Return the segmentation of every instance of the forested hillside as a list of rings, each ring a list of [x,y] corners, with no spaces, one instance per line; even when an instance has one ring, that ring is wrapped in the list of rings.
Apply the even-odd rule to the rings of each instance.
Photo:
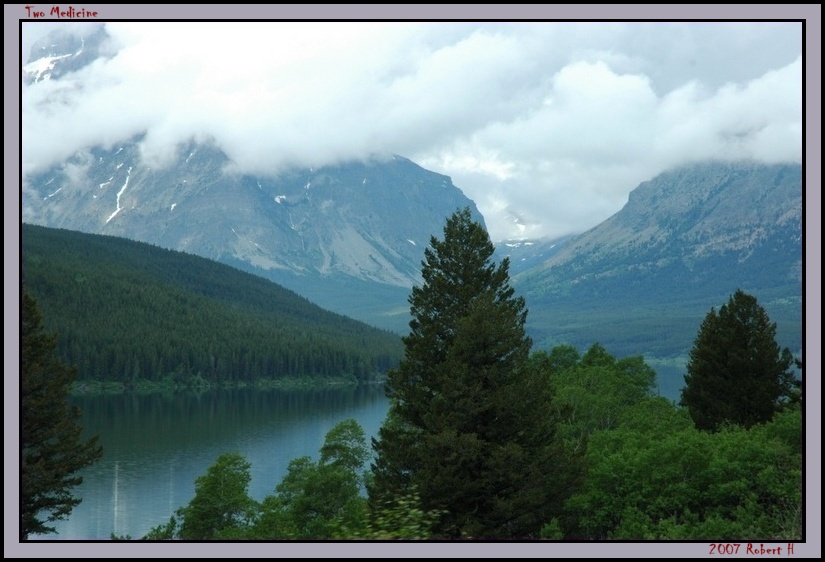
[[[258,380],[341,378],[363,381],[382,377],[399,359],[402,348],[399,337],[322,309],[272,282],[199,257],[114,237],[87,234],[24,224],[22,228],[22,268],[25,287],[39,303],[47,329],[58,334],[58,352],[63,359],[79,368],[78,381],[111,380],[129,383],[142,379],[151,381],[228,383],[251,382]]]

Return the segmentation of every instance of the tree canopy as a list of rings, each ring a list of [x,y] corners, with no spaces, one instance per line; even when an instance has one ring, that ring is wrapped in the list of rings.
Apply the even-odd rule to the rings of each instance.
[[[746,429],[732,424],[712,433],[695,428],[686,412],[663,398],[646,398],[622,412],[616,428],[596,431],[589,441],[586,457],[588,469],[583,485],[567,503],[568,521],[574,522],[570,537],[615,540],[765,540],[798,539],[802,536],[802,460],[799,450],[802,418],[800,407],[794,407],[777,414],[772,421]]]
[[[353,420],[344,420],[327,433],[317,461],[305,456],[290,462],[287,475],[261,503],[248,497],[249,465],[239,455],[222,455],[206,475],[197,478],[195,498],[170,521],[152,530],[145,538],[280,539],[341,539],[520,538],[624,540],[798,540],[803,534],[802,409],[799,403],[788,403],[768,421],[749,428],[728,424],[713,433],[696,428],[687,410],[664,398],[651,396],[653,372],[639,356],[616,359],[597,343],[581,354],[569,345],[531,354],[525,374],[513,378],[529,385],[523,394],[511,386],[501,400],[510,402],[512,413],[495,432],[479,423],[477,432],[463,430],[484,407],[469,408],[482,394],[467,390],[475,398],[468,403],[457,403],[448,417],[446,409],[423,416],[431,423],[441,421],[444,429],[416,428],[392,409],[382,429],[384,456],[377,458],[373,474],[363,472],[368,452],[364,430]],[[546,404],[530,403],[528,394],[541,391]],[[528,420],[544,419],[544,434]],[[365,482],[370,493],[369,500],[360,495]],[[541,381],[550,381],[550,394],[543,391]],[[456,378],[463,379],[465,371],[456,366]]]
[[[82,500],[73,496],[72,489],[83,482],[78,472],[98,459],[103,452],[96,437],[85,441],[82,436],[83,429],[78,423],[81,411],[67,402],[70,386],[75,377],[75,371],[56,357],[56,337],[44,334],[37,302],[23,289],[22,296],[21,336],[21,373],[22,377],[21,400],[21,536],[24,540],[33,534],[47,534],[56,532],[49,522],[66,518]]]
[[[554,426],[551,419],[549,381],[527,365],[531,342],[523,330],[527,312],[523,298],[515,296],[509,281],[507,258],[497,265],[490,260],[495,249],[482,225],[472,220],[468,207],[447,218],[443,241],[432,237],[422,265],[423,285],[412,289],[410,333],[404,338],[405,356],[398,368],[388,373],[387,392],[391,400],[389,415],[373,444],[377,454],[373,469],[374,483],[368,488],[373,505],[417,491],[424,509],[443,513],[434,530],[436,536],[490,538],[537,536],[542,524],[549,520],[558,486],[551,485],[556,469]]]
[[[245,528],[253,519],[256,513],[257,505],[248,495],[248,487],[251,479],[250,464],[244,457],[237,453],[224,453],[219,456],[214,465],[209,468],[206,474],[197,478],[195,484],[195,495],[188,505],[177,512],[181,519],[179,537],[186,539],[211,539],[234,536],[236,530]]]
[[[208,384],[246,384],[267,381],[302,380],[308,382],[335,380],[367,381],[382,376],[397,363],[402,351],[400,337],[328,311],[267,280],[203,258],[120,238],[54,229],[24,224],[22,265],[29,294],[37,299],[45,327],[58,333],[57,354],[62,360],[78,367],[78,382],[111,381],[132,389],[145,381],[178,387]]]
[[[713,307],[703,321],[689,356],[685,385],[681,394],[681,405],[686,407],[697,428],[712,430],[727,422],[747,427],[770,420],[785,399],[791,396],[794,385],[794,377],[790,368],[793,363],[792,353],[786,348],[782,350],[775,341],[776,324],[771,322],[765,310],[757,303],[757,299],[738,289],[718,312]]]

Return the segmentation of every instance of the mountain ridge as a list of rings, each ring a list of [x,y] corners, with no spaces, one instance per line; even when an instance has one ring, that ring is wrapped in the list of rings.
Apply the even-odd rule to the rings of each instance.
[[[124,141],[79,152],[62,163],[24,178],[21,220],[35,224],[122,236],[203,256],[266,277],[326,308],[402,334],[409,328],[409,288],[421,282],[420,265],[431,236],[440,236],[446,217],[459,208],[470,207],[475,220],[485,224],[475,205],[446,176],[428,171],[400,156],[285,170],[277,177],[240,173],[219,146],[196,137],[167,155],[167,165],[152,164],[142,156],[142,134]],[[740,287],[772,301],[788,333],[801,316],[802,244],[802,173],[800,165],[706,162],[672,169],[642,183],[631,192],[623,209],[587,232],[553,240],[500,241],[494,257],[509,257],[512,283],[528,300],[528,327],[541,345],[572,342],[586,347],[584,319],[596,328],[590,338],[617,342],[621,349],[633,352],[627,332],[640,341],[640,332],[625,325],[631,317],[655,327],[644,332],[659,340],[650,347],[668,355],[689,346],[689,326]],[[24,69],[24,80],[57,79],[88,64],[89,52],[104,57],[109,49],[103,28],[81,40],[70,35],[45,39],[32,47],[31,62]],[[666,347],[660,344],[671,320],[677,324]],[[612,333],[598,331],[611,315],[615,321]]]
[[[158,170],[141,163],[139,139],[108,149],[98,148],[76,155],[63,165],[28,177],[24,191],[23,221],[93,233],[124,236],[170,248],[188,251],[217,261],[240,260],[276,277],[285,272],[298,276],[349,277],[408,288],[420,281],[419,264],[431,235],[439,233],[447,216],[459,208],[470,207],[476,220],[484,222],[475,205],[445,176],[431,172],[396,154],[385,161],[354,162],[318,168],[288,170],[273,178],[227,172],[228,157],[214,146],[194,143],[181,151],[175,164]]]
[[[703,317],[713,307],[719,308],[737,288],[757,296],[778,325],[782,342],[796,351],[801,349],[803,304],[802,211],[802,172],[799,164],[764,165],[746,162],[726,163],[701,163],[671,170],[637,186],[624,208],[602,223],[568,241],[560,251],[537,266],[513,276],[513,285],[527,300],[532,312],[527,324],[538,344],[573,343],[581,348],[595,340],[605,343],[616,354],[641,352],[658,357],[686,355]]]
[[[781,164],[768,165],[751,162],[722,163],[718,162],[706,162],[680,167],[663,173],[641,184],[631,192],[624,208],[605,221],[580,236],[552,261],[559,264],[585,252],[592,253],[600,246],[615,251],[623,245],[636,251],[647,242],[670,244],[676,241],[685,246],[695,245],[693,253],[696,257],[715,252],[746,249],[769,228],[788,224],[801,232],[802,208],[801,165]]]

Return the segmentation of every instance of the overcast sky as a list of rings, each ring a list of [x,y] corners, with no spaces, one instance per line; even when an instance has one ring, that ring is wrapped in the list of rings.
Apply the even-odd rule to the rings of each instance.
[[[23,165],[25,174],[53,165],[78,150],[98,144],[109,146],[146,131],[142,154],[149,165],[162,166],[180,143],[193,139],[211,139],[224,150],[240,171],[273,175],[286,166],[318,166],[376,154],[399,154],[446,176],[479,206],[494,241],[515,237],[557,236],[589,229],[621,209],[633,187],[665,170],[694,160],[751,158],[766,162],[801,162],[802,149],[802,28],[800,23],[567,23],[459,23],[137,22],[105,24],[112,55],[60,80],[41,82],[24,88],[22,101]],[[31,44],[56,25],[86,34],[98,23],[23,23],[23,63],[28,61]]]

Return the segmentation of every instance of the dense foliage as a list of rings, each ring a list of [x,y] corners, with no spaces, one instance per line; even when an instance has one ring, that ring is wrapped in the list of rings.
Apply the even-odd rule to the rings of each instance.
[[[559,430],[583,449],[576,479],[549,482],[570,492],[564,506],[543,522],[539,537],[557,540],[800,540],[803,534],[801,407],[797,404],[778,412],[770,422],[746,428],[731,425],[714,434],[695,428],[686,410],[663,398],[636,393],[645,383],[597,345],[576,360],[567,348],[555,348],[548,356],[572,361],[550,361],[543,351],[533,356],[540,369],[566,397],[558,407],[568,414]],[[164,525],[153,528],[145,539],[364,539],[421,539],[442,537],[443,511],[426,509],[417,489],[385,498],[382,504],[370,506],[359,490],[372,476],[363,470],[368,452],[363,431],[354,420],[345,420],[328,432],[317,462],[308,457],[293,460],[274,493],[257,502],[248,496],[249,464],[235,452],[222,455],[196,482],[196,496]],[[584,389],[590,389],[597,412],[579,411],[587,418],[580,422],[573,406]],[[609,384],[594,386],[586,370],[613,379]],[[626,387],[622,397],[612,394],[616,384]],[[585,364],[597,356],[602,365]]]
[[[197,257],[117,238],[23,225],[23,272],[28,288],[41,304],[46,326],[57,332],[59,357],[78,366],[78,380],[116,380],[128,385],[140,379],[177,384],[251,382],[262,379],[305,378],[347,378],[361,381],[383,376],[398,360],[402,349],[399,337],[323,310],[291,292],[258,277]]]
[[[422,267],[423,286],[412,288],[410,334],[404,338],[405,355],[399,367],[388,374],[387,393],[391,400],[389,416],[373,446],[377,453],[369,494],[374,506],[416,489],[425,509],[444,512],[435,528],[436,536],[490,538],[538,536],[541,526],[559,506],[566,465],[555,437],[548,380],[527,365],[531,343],[524,331],[525,303],[508,284],[508,260],[496,265],[491,260],[494,248],[482,226],[472,220],[468,209],[454,213],[446,222],[443,240],[432,238]]]
[[[81,499],[73,496],[73,489],[83,481],[77,472],[99,459],[103,451],[95,438],[87,440],[81,437],[83,429],[78,423],[80,411],[68,403],[68,393],[76,372],[55,356],[55,338],[44,333],[37,302],[24,290],[22,296],[21,321],[21,428],[20,437],[21,461],[21,538],[26,539],[33,534],[46,534],[56,532],[48,523],[68,516]]]
[[[609,539],[659,540],[663,539],[756,540],[799,539],[802,535],[801,411],[798,407],[778,414],[771,422],[746,429],[731,425],[714,434],[696,429],[685,411],[660,398],[649,398],[624,412],[615,429],[595,433],[588,444],[587,457],[588,468],[584,486],[568,503],[568,520],[574,522],[568,532],[571,537]]]
[[[641,356],[629,357],[617,360],[599,344],[594,344],[581,357],[576,349],[570,346],[559,346],[553,349],[549,355],[541,350],[530,357],[533,365],[548,377],[554,390],[554,399],[551,407],[560,423],[558,431],[570,451],[580,453],[585,450],[588,437],[596,430],[611,429],[616,426],[621,412],[629,406],[650,395],[655,384],[655,373],[652,368],[645,364]]]
[[[466,209],[448,218],[443,240],[432,239],[423,264],[423,286],[412,289],[410,334],[404,338],[404,358],[388,375],[389,413],[373,445],[377,455],[370,471],[364,470],[370,455],[364,432],[353,419],[340,423],[327,434],[317,460],[305,456],[291,461],[286,475],[261,502],[249,497],[250,464],[238,453],[225,453],[195,482],[195,497],[147,535],[146,539],[333,539],[520,538],[626,540],[799,540],[804,534],[802,486],[802,405],[789,374],[792,357],[774,343],[775,327],[753,297],[738,291],[720,311],[708,314],[695,341],[681,406],[654,395],[655,373],[640,356],[614,357],[598,342],[582,352],[568,344],[530,354],[531,342],[524,331],[527,308],[508,283],[508,262],[492,263],[492,243]],[[318,311],[294,296],[281,301],[256,281],[222,268],[214,272],[205,264],[175,255],[168,266],[138,256],[157,251],[105,239],[88,247],[80,237],[70,245],[84,249],[99,268],[76,269],[82,260],[59,235],[53,245],[71,258],[50,254],[34,243],[23,270],[55,304],[70,307],[54,314],[69,328],[85,283],[118,293],[85,296],[86,313],[116,331],[137,317],[153,331],[154,298],[164,307],[183,307],[171,319],[186,326],[193,361],[203,351],[199,337],[215,344],[188,315],[208,314],[211,330],[225,322],[230,349],[242,349],[254,333],[281,343],[274,310],[285,311],[295,333],[307,334],[306,352],[321,354],[336,342],[372,344],[371,332],[340,317],[319,316],[319,325],[302,322],[303,311],[311,318]],[[24,375],[54,348],[54,341],[39,335],[39,316],[24,300]],[[64,401],[70,372],[56,360],[48,359],[38,381],[53,384]],[[24,380],[24,411],[42,412],[45,406],[31,401],[39,391]],[[150,313],[131,307],[121,317],[117,303],[136,297]],[[57,516],[78,502],[63,493]],[[61,275],[69,280],[70,297],[59,298]],[[118,332],[119,342],[138,340],[142,333]],[[24,447],[24,492],[32,489],[25,473],[31,462]],[[24,419],[23,442],[36,443]],[[79,430],[69,420],[66,444]],[[135,269],[120,262],[112,254],[123,253]],[[88,329],[75,327],[68,345]],[[280,350],[262,345],[263,354]]]
[[[790,368],[795,361],[787,348],[781,350],[775,340],[776,327],[754,297],[738,289],[718,311],[712,308],[703,322],[691,351],[681,397],[681,404],[686,407],[698,428],[712,430],[725,423],[731,423],[749,427],[761,422],[769,421],[784,401],[790,397],[794,384],[793,373]]]
[[[687,409],[652,394],[654,374],[640,357],[614,358],[598,343],[581,355],[571,346],[558,346],[550,352],[534,352],[530,361],[550,378],[555,393],[553,407],[560,420],[559,432],[571,452],[583,454],[580,477],[560,517],[551,521],[541,530],[544,538],[647,540],[678,539],[749,539],[754,540],[799,539],[802,535],[802,418],[800,404],[788,405],[766,422],[747,428],[731,425],[714,434],[695,428]]]
[[[802,418],[801,403],[788,404],[769,421],[747,428],[731,425],[712,433],[695,428],[687,410],[663,398],[651,395],[653,372],[639,357],[615,358],[597,343],[583,353],[567,345],[531,354],[527,368],[550,382],[552,400],[548,405],[565,447],[554,449],[554,467],[566,467],[566,472],[547,472],[543,483],[562,492],[560,506],[541,512],[542,522],[538,537],[557,540],[799,540],[804,536]],[[223,456],[197,481],[195,498],[166,524],[153,529],[146,538],[301,539],[419,539],[444,537],[443,522],[452,520],[446,510],[430,508],[416,486],[368,500],[358,492],[378,474],[363,471],[368,454],[363,430],[351,419],[337,425],[327,435],[318,462],[306,457],[292,460],[286,476],[260,504],[247,496],[248,464],[236,455]],[[480,479],[465,463],[450,464],[459,456],[446,456],[441,465],[451,474]],[[512,487],[499,493],[498,500],[513,499],[514,515],[522,514],[515,503],[520,498],[515,486],[524,481],[513,475]],[[399,423],[398,417],[389,417],[384,427]],[[529,468],[526,458],[513,466]],[[219,481],[223,494],[213,493]],[[484,501],[485,490],[475,488]]]

